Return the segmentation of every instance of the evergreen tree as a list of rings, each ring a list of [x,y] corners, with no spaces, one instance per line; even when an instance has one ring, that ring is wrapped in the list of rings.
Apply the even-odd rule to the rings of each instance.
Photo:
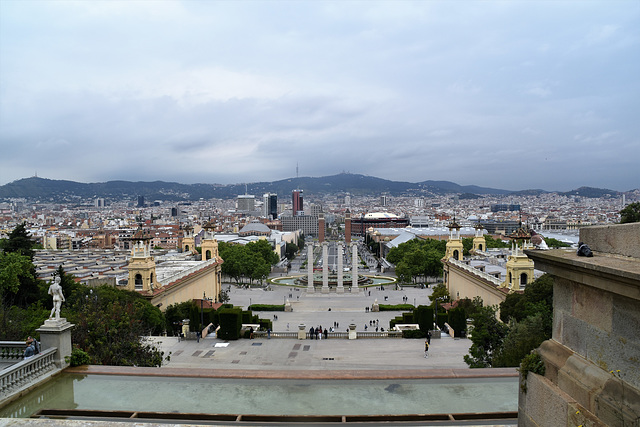
[[[28,257],[32,262],[33,260],[35,243],[29,235],[26,229],[26,222],[23,222],[15,227],[9,235],[8,239],[4,239],[0,240],[0,249],[4,250],[4,252],[16,252]]]
[[[499,321],[496,317],[497,306],[489,306],[478,309],[472,318],[474,328],[471,337],[472,344],[469,350],[469,354],[464,356],[465,362],[472,368],[480,368],[493,367],[493,358],[500,350],[508,329],[507,325]]]

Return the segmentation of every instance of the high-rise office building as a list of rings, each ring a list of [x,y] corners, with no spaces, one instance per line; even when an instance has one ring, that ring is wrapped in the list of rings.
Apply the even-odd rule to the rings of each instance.
[[[292,213],[295,217],[297,215],[303,215],[304,213],[303,200],[303,190],[302,190],[297,189],[292,191]]]
[[[250,195],[244,194],[246,195],[237,195],[237,210],[243,212],[250,212],[255,210],[255,195]]]
[[[137,207],[144,207],[145,205],[144,196],[140,195],[137,198]]]
[[[263,216],[267,218],[276,219],[278,215],[277,194],[273,193],[265,193],[263,196]]]

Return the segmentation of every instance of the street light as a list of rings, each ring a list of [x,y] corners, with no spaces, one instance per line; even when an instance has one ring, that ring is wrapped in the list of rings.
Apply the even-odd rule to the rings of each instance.
[[[207,298],[205,292],[203,292],[203,298],[201,301],[201,329],[204,323],[203,312],[203,303],[205,300],[210,301],[211,301],[211,298]]]
[[[435,299],[435,327],[439,329],[437,323],[437,310],[439,303],[440,300],[444,300],[444,297],[439,297]]]

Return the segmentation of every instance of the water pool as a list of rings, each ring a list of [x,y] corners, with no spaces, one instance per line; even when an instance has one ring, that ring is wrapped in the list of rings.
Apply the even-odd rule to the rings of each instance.
[[[145,411],[195,413],[289,415],[364,415],[431,414],[435,413],[517,411],[518,377],[476,378],[362,380],[325,380],[235,379],[63,374],[0,410],[0,418],[28,417],[40,409],[85,409],[115,411]]]

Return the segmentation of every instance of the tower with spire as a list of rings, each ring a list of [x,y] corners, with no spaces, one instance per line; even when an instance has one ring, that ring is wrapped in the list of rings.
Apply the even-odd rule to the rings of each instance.
[[[203,240],[201,245],[202,255],[202,260],[204,261],[216,258],[218,258],[218,243],[215,237],[215,224],[209,221],[203,226],[204,232]]]
[[[464,249],[462,241],[460,236],[460,232],[461,226],[457,223],[454,215],[453,221],[446,227],[449,228],[449,236],[448,240],[446,244],[446,248],[445,259],[447,260],[453,257],[455,259],[462,262]]]
[[[154,288],[154,284],[156,279],[155,262],[154,258],[150,255],[150,246],[151,236],[140,227],[135,234],[128,239],[131,243],[131,257],[128,264],[129,276],[127,290],[147,292],[152,292]]]
[[[483,233],[484,227],[478,222],[474,227],[475,231],[475,235],[473,241],[473,246],[471,252],[475,253],[478,251],[486,251],[486,240]]]
[[[182,228],[183,234],[182,243],[181,248],[182,246],[182,252],[186,252],[197,253],[195,243],[194,231],[193,227],[187,224]]]
[[[534,281],[534,262],[524,254],[523,249],[529,245],[529,241],[531,237],[529,232],[524,229],[520,221],[520,227],[511,234],[507,236],[512,242],[510,255],[508,257],[506,265],[506,275],[505,280],[500,287],[507,288],[511,291],[523,290],[526,286]]]

